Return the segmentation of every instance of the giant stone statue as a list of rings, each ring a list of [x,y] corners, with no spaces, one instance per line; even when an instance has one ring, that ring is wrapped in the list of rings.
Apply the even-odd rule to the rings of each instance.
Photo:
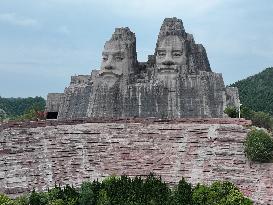
[[[221,75],[211,71],[206,52],[203,46],[194,42],[193,36],[185,32],[182,21],[176,18],[166,18],[161,27],[157,42],[154,55],[150,55],[147,62],[138,62],[137,59],[135,34],[128,28],[117,28],[109,41],[105,42],[100,70],[93,70],[90,75],[86,75],[72,76],[70,85],[65,89],[64,93],[52,93],[48,95],[47,104],[47,109],[48,113],[55,113],[58,119],[97,118],[151,117],[162,118],[172,118],[195,117],[221,118],[225,116],[223,112],[226,106],[239,106],[239,101],[238,90],[235,88],[226,88]]]

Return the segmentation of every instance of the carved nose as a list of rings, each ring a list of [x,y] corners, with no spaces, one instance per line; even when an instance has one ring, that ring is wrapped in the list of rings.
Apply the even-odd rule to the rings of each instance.
[[[107,70],[113,70],[113,66],[109,65],[106,65],[104,68]]]
[[[174,65],[174,62],[171,60],[167,60],[165,61],[161,64],[169,66]]]

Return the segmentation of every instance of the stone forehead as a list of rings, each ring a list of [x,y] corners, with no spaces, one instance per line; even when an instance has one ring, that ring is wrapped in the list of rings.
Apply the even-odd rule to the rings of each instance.
[[[124,50],[124,51],[128,49],[130,46],[134,44],[136,40],[135,35],[133,32],[132,33],[128,27],[124,27],[126,28],[116,28],[115,31],[112,35],[111,39],[105,43],[104,49],[113,51],[118,50],[116,51]]]
[[[106,42],[104,47],[104,51],[126,51],[127,45],[126,47],[126,43],[118,40],[116,41],[108,41]]]
[[[166,47],[167,45],[167,47],[171,46],[172,47],[176,47],[181,48],[183,45],[183,40],[177,36],[175,35],[171,36],[167,36],[161,39],[158,44],[158,48]]]

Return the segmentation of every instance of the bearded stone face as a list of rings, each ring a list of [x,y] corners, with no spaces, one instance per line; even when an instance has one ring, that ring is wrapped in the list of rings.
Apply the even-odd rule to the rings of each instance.
[[[157,69],[159,74],[174,74],[178,73],[183,65],[186,65],[186,55],[184,42],[177,36],[173,35],[169,35],[171,36],[167,36],[161,41],[159,43],[156,54],[156,61]]]
[[[106,42],[104,49],[102,53],[102,57],[101,68],[99,74],[103,79],[106,83],[112,84],[116,82],[122,75],[128,73],[128,67],[130,66],[129,62],[128,53],[126,49],[124,48],[125,46],[119,41],[112,41],[110,42]]]

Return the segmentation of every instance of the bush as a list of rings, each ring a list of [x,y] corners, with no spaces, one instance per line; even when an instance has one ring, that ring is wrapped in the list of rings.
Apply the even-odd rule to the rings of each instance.
[[[238,117],[239,113],[238,115],[238,112],[236,108],[232,106],[233,107],[226,107],[224,111],[224,113],[228,115],[229,117],[234,118]]]
[[[116,177],[109,177],[101,182],[96,181],[83,183],[80,189],[75,189],[67,185],[64,188],[57,186],[45,192],[38,193],[33,190],[29,197],[18,198],[13,200],[8,198],[6,195],[0,194],[0,205],[90,205],[94,204],[101,205],[178,205],[252,205],[251,201],[243,196],[243,195],[236,186],[229,182],[216,182],[209,186],[198,184],[194,189],[191,184],[186,182],[184,178],[182,178],[174,189],[170,189],[161,179],[161,178],[151,174],[144,178],[140,177],[130,178],[126,176]]]
[[[253,125],[260,127],[267,128],[265,129],[272,130],[273,128],[273,119],[268,113],[260,112],[254,112],[253,116],[251,118]]]
[[[173,194],[172,200],[171,204],[176,205],[182,204],[185,205],[191,205],[192,203],[192,188],[191,184],[186,182],[184,178],[181,179],[183,180],[180,180],[176,188],[174,189]]]
[[[221,182],[217,181],[219,182],[214,182],[210,187],[208,186],[198,184],[194,190],[193,193],[193,205],[252,205],[253,203],[252,201],[245,197],[243,195],[236,186],[229,182]]]
[[[11,199],[7,196],[3,194],[0,193],[0,205],[4,205],[9,203],[10,201],[11,203]]]
[[[260,162],[268,162],[272,160],[273,152],[273,140],[271,136],[269,134],[262,130],[258,130],[254,129],[247,134],[247,136],[245,144],[245,152],[248,158],[253,161]]]
[[[28,196],[21,196],[17,198],[13,201],[13,205],[29,205],[29,200]]]
[[[92,183],[88,182],[83,182],[81,186],[80,192],[79,203],[81,205],[91,205],[95,204],[94,198],[95,200],[94,194],[92,188]]]

